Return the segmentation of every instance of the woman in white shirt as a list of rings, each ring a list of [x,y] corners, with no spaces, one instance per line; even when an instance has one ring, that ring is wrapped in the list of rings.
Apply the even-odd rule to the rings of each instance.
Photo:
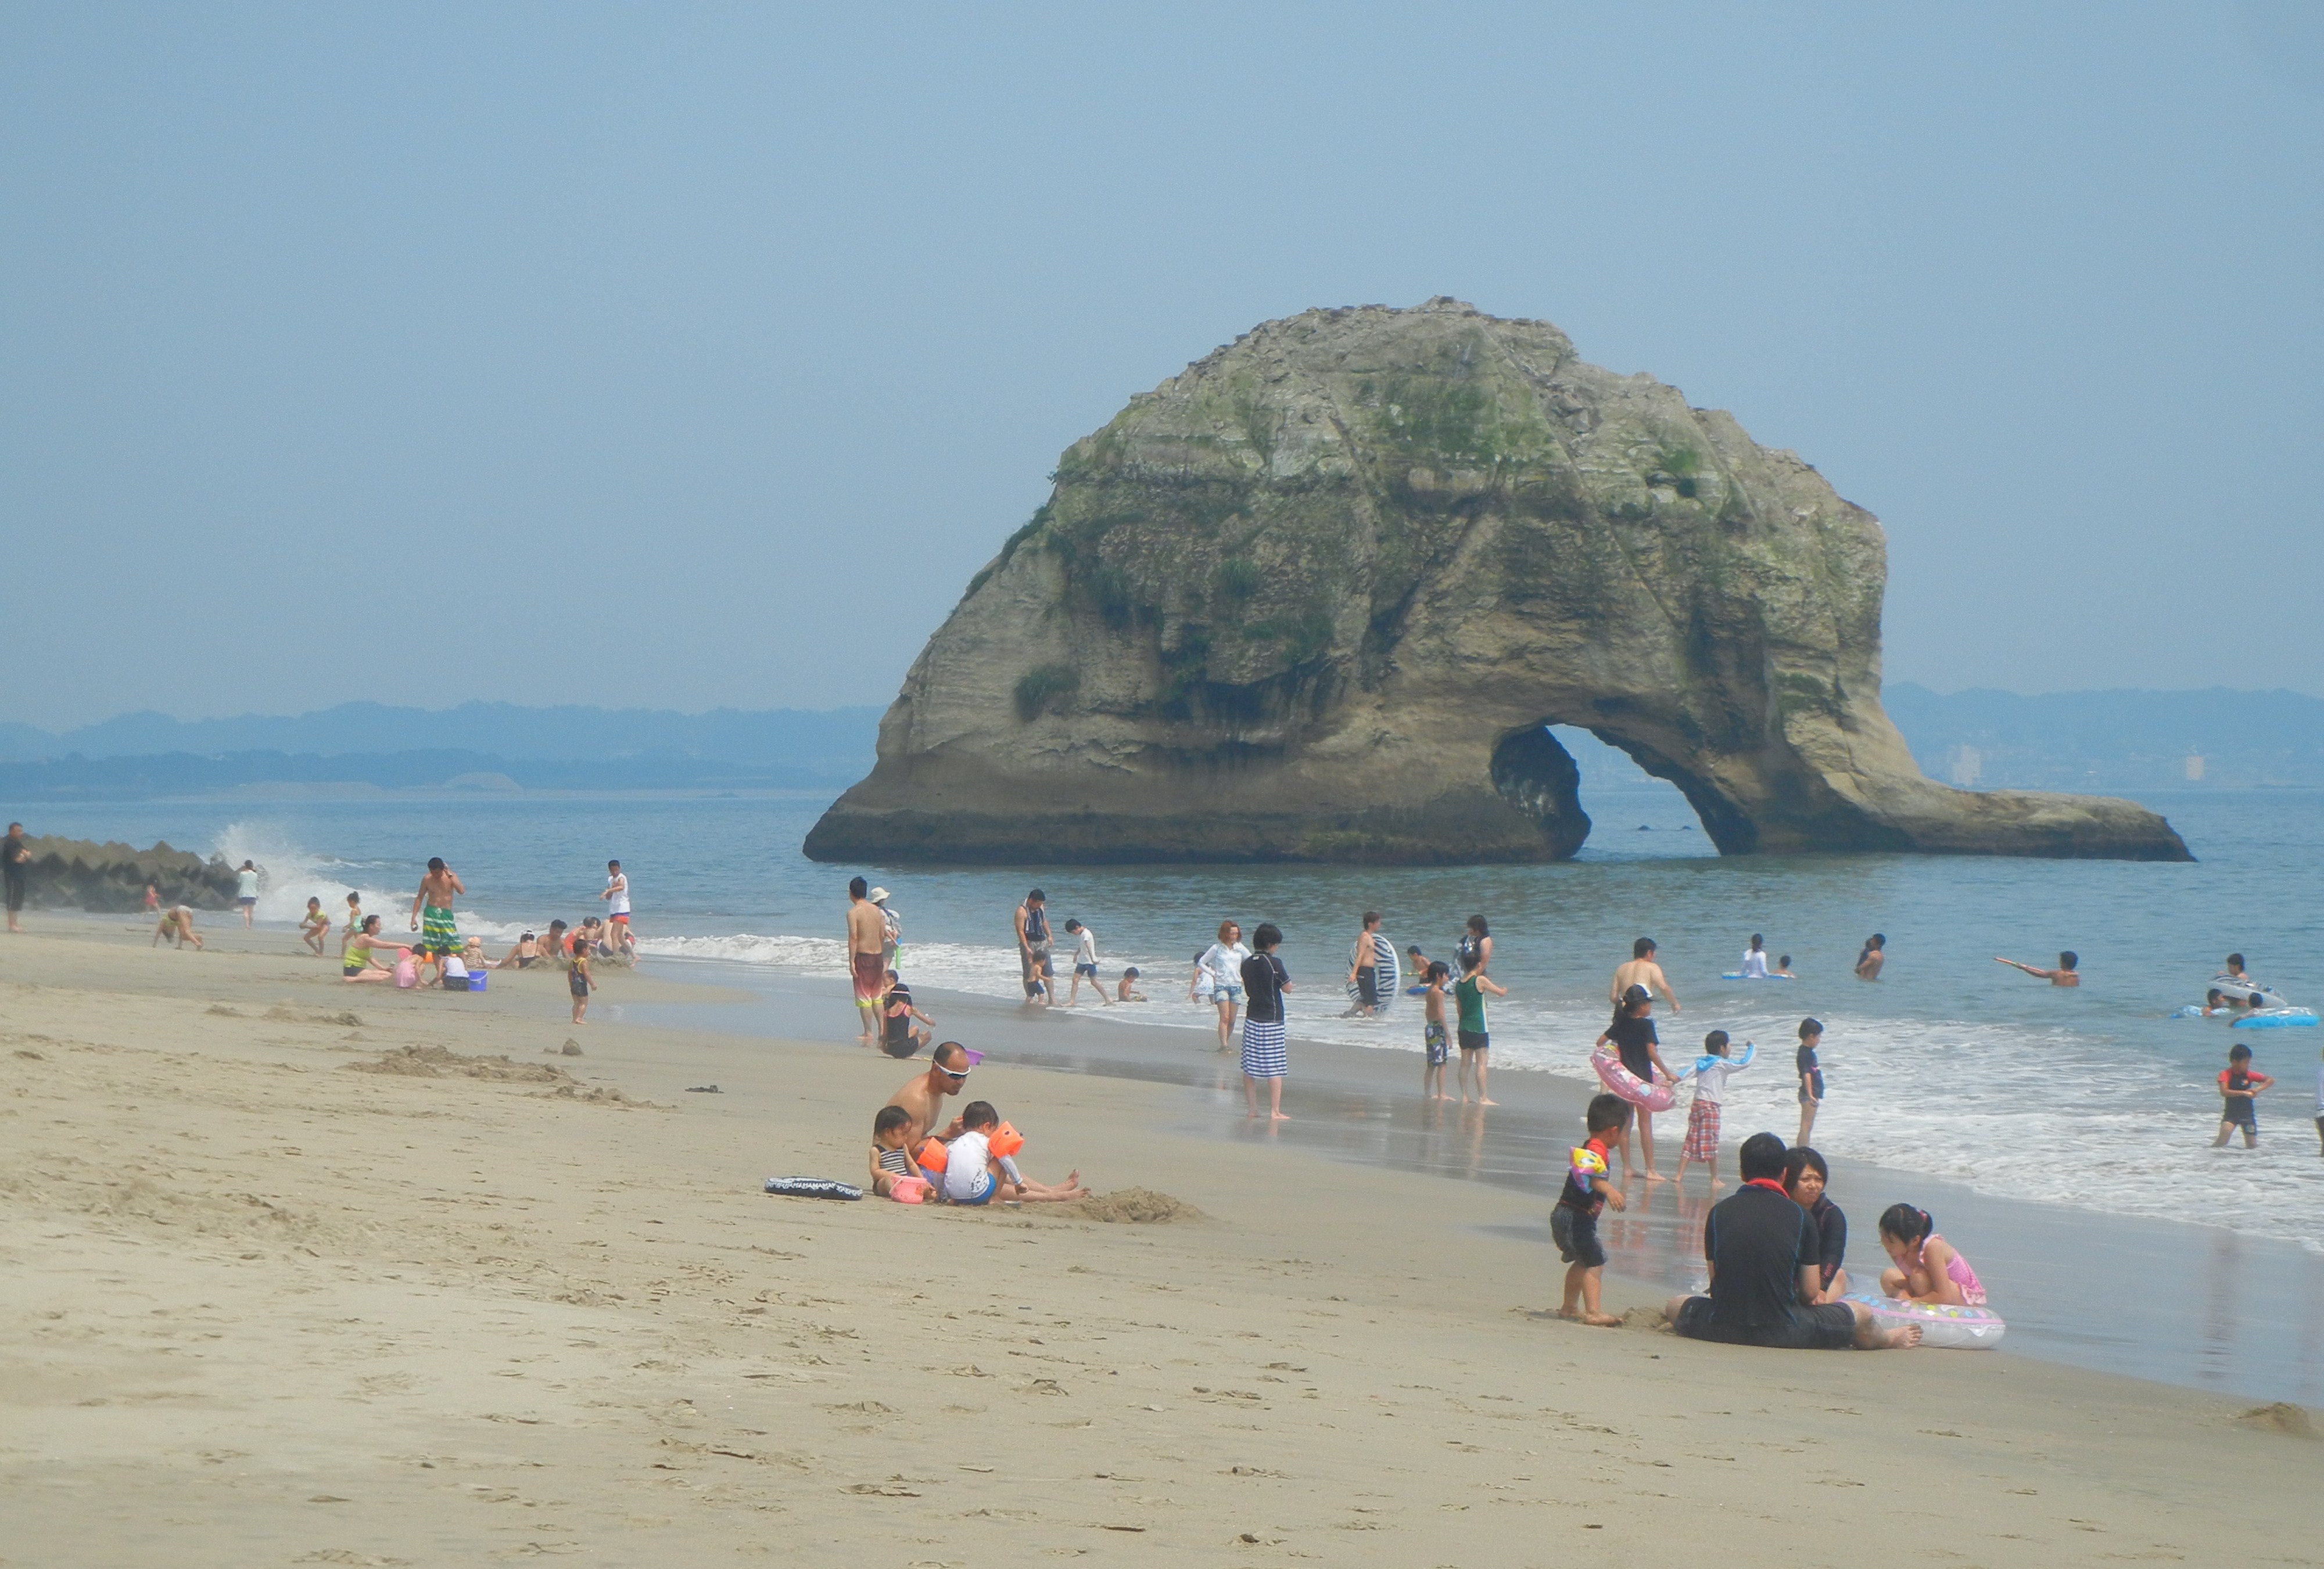
[[[1211,998],[1218,1011],[1219,1051],[1225,1052],[1232,1048],[1237,1011],[1242,1000],[1241,964],[1251,953],[1240,941],[1240,927],[1231,919],[1220,923],[1216,941],[1197,960],[1199,971],[1209,976]]]

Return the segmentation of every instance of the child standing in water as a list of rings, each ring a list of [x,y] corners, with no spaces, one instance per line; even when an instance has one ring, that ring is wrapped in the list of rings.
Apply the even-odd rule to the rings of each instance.
[[[1824,1096],[1824,1083],[1818,1050],[1823,1028],[1819,1020],[1811,1017],[1803,1020],[1798,1030],[1799,1043],[1794,1066],[1799,1079],[1798,1095],[1801,1115],[1798,1135],[1794,1143],[1803,1145],[1806,1143]]]
[[[1929,1213],[1901,1203],[1884,1212],[1878,1223],[1880,1240],[1893,1264],[1882,1273],[1879,1288],[1883,1296],[1939,1306],[1976,1306],[1987,1305],[1987,1293],[1969,1262],[1936,1232]]]
[[[2225,1147],[2235,1129],[2241,1128],[2246,1149],[2255,1148],[2258,1131],[2255,1114],[2255,1096],[2273,1084],[2273,1079],[2251,1066],[2253,1055],[2250,1047],[2238,1043],[2230,1049],[2228,1067],[2218,1074],[2218,1083],[2223,1098],[2223,1109],[2218,1132],[2212,1148]]]
[[[1449,1036],[1444,1013],[1445,984],[1449,978],[1449,968],[1442,962],[1428,963],[1425,974],[1426,985],[1424,996],[1424,1047],[1425,1060],[1424,1074],[1424,1100],[1441,1102],[1450,1099],[1443,1088],[1444,1071],[1449,1057]]]
[[[1714,1191],[1725,1185],[1717,1176],[1717,1161],[1724,1091],[1729,1077],[1750,1066],[1757,1048],[1748,1041],[1739,1059],[1729,1057],[1730,1038],[1727,1031],[1712,1030],[1704,1038],[1704,1054],[1677,1076],[1681,1079],[1693,1078],[1696,1087],[1684,1136],[1675,1181],[1682,1183],[1690,1160],[1705,1165]]]
[[[1463,1104],[1469,1103],[1471,1081],[1473,1075],[1477,1103],[1485,1107],[1497,1104],[1485,1094],[1489,1051],[1489,1033],[1483,992],[1506,997],[1507,992],[1485,975],[1486,951],[1480,947],[1464,947],[1460,955],[1463,974],[1454,989],[1457,1016],[1456,1039],[1461,1053],[1459,1079]]]
[[[1613,1045],[1625,1069],[1644,1084],[1670,1082],[1673,1076],[1659,1057],[1658,1036],[1652,1017],[1652,999],[1644,985],[1633,984],[1623,992],[1609,1028],[1594,1043],[1600,1048]],[[1649,1183],[1665,1180],[1655,1170],[1651,1115],[1642,1107],[1634,1109],[1637,1145],[1644,1156],[1644,1175]],[[1626,1183],[1638,1168],[1631,1142],[1630,1119],[1625,1119],[1620,1141]]]

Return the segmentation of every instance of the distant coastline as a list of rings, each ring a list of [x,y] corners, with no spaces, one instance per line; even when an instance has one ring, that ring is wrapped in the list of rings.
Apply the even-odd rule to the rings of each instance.
[[[474,703],[439,711],[358,702],[301,715],[183,721],[155,714],[129,715],[61,734],[0,722],[0,798],[24,802],[252,792],[270,786],[300,793],[344,790],[735,790],[840,789],[862,775],[872,761],[881,708],[674,711]],[[2149,792],[2190,789],[2324,786],[2324,699],[2287,692],[2119,690],[2028,696],[1979,688],[1943,695],[1908,681],[1886,686],[1882,699],[1928,777],[1966,788]],[[1585,792],[1665,788],[1583,734],[1560,733],[1582,769]]]

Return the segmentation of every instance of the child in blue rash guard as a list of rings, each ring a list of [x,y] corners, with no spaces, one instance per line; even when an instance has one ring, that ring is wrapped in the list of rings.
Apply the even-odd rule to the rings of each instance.
[[[1630,1104],[1609,1092],[1593,1097],[1587,1109],[1588,1141],[1572,1150],[1571,1166],[1551,1219],[1552,1234],[1568,1265],[1559,1315],[1594,1326],[1618,1327],[1622,1320],[1601,1311],[1600,1278],[1607,1256],[1596,1231],[1598,1213],[1609,1201],[1618,1210],[1627,1206],[1624,1195],[1610,1179],[1608,1156],[1631,1119]]]
[[[1755,1045],[1748,1041],[1739,1059],[1729,1056],[1730,1038],[1725,1030],[1712,1030],[1705,1037],[1703,1055],[1676,1076],[1680,1080],[1693,1079],[1696,1088],[1683,1143],[1676,1180],[1683,1183],[1689,1161],[1699,1161],[1706,1167],[1714,1190],[1725,1186],[1716,1174],[1724,1093],[1728,1078],[1749,1066],[1755,1055]]]

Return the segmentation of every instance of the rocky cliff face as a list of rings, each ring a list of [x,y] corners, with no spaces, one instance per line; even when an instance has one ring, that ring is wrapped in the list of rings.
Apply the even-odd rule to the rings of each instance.
[[[2098,798],[1954,791],[1923,778],[1878,703],[1882,531],[1794,453],[1759,448],[1727,412],[1690,408],[1676,388],[1589,366],[1548,323],[1494,318],[1443,298],[1418,308],[1320,309],[1261,327],[1142,396],[1060,458],[1053,496],[982,571],[916,662],[881,725],[876,769],[833,806],[806,844],[819,860],[1531,862],[1571,856],[1588,833],[1572,760],[1543,726],[1583,726],[1683,789],[1721,851],[1889,851],[2186,859],[2163,819],[2129,802]]]
[[[28,902],[39,907],[78,908],[97,913],[142,910],[145,886],[152,882],[164,907],[181,903],[196,909],[232,909],[239,887],[233,869],[221,858],[205,859],[159,842],[150,850],[139,851],[125,844],[77,841],[51,836],[27,837]]]

